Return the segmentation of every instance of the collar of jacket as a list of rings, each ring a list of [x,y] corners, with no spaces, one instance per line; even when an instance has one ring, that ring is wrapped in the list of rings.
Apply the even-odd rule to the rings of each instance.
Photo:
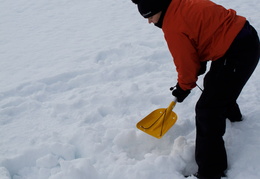
[[[172,0],[167,0],[165,3],[165,4],[160,17],[158,22],[155,24],[153,24],[159,28],[162,28],[164,17],[169,6]]]

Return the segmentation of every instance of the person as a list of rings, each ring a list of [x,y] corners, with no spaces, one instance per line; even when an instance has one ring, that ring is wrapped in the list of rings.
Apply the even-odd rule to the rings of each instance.
[[[211,66],[204,78],[204,88],[195,108],[196,116],[196,132],[195,155],[196,162],[198,166],[198,171],[195,176],[200,179],[219,179],[225,175],[228,166],[227,161],[227,156],[223,136],[225,132],[227,118],[233,122],[242,120],[242,115],[237,100],[243,88],[255,69],[258,63],[260,54],[259,39],[256,31],[250,24],[246,18],[238,15],[235,10],[225,8],[209,0],[131,0],[136,4],[141,15],[156,26],[162,29],[166,41],[173,58],[176,68],[178,74],[177,83],[172,92],[178,102],[182,102],[196,85],[197,77],[206,72],[206,63],[211,60]]]

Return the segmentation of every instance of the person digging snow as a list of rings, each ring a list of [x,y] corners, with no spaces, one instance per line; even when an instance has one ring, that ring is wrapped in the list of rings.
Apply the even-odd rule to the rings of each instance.
[[[236,101],[246,83],[255,69],[258,63],[260,54],[259,39],[256,31],[244,17],[237,15],[235,10],[225,8],[209,0],[131,0],[136,4],[141,15],[156,26],[162,29],[169,49],[172,55],[178,74],[177,83],[171,94],[176,97],[178,102],[182,102],[190,93],[191,89],[195,87],[199,75],[205,73],[207,61],[212,61],[210,68],[204,78],[204,89],[196,105],[196,140],[195,157],[198,167],[198,171],[195,176],[200,179],[219,179],[224,176],[227,169],[227,156],[224,144],[223,136],[225,132],[227,118],[233,122],[242,120],[242,116],[238,105]]]

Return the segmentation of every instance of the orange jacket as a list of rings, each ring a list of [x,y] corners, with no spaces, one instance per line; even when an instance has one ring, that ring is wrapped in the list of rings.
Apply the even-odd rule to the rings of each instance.
[[[164,17],[162,28],[170,51],[174,59],[174,61],[178,74],[178,83],[183,90],[191,89],[196,86],[197,76],[200,66],[200,62],[210,60],[214,61],[223,56],[228,49],[235,38],[246,22],[246,18],[236,15],[236,11],[229,9],[229,10],[208,0],[172,0],[171,4],[170,4]]]

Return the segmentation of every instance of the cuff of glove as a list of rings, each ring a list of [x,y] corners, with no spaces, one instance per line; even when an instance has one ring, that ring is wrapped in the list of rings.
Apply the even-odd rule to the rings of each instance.
[[[175,87],[171,87],[172,93],[172,95],[176,97],[177,98],[177,102],[183,102],[186,97],[190,94],[191,90],[184,90],[180,87],[178,83],[177,84]]]

